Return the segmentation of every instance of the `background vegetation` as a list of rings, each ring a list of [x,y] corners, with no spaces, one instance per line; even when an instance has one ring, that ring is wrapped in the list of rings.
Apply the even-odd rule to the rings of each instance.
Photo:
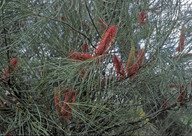
[[[5,135],[121,135],[190,135],[191,131],[191,120],[192,116],[191,103],[191,71],[192,27],[192,9],[190,1],[176,0],[60,0],[2,0],[0,3],[0,29],[1,33],[0,42],[0,117],[0,134]],[[137,61],[138,53],[140,49],[144,50],[143,62],[134,73],[119,78],[117,69],[113,63],[114,54],[120,58],[125,71],[130,52],[134,46],[135,51],[134,65]],[[111,26],[117,27],[117,31],[114,38],[111,38],[110,43],[111,47],[108,53],[100,55],[95,55],[95,49],[98,48],[99,41],[105,36]],[[79,61],[79,58],[74,59],[71,51],[83,53],[82,46],[87,43],[86,54],[91,54],[93,58]],[[60,106],[66,104],[69,109],[64,112],[61,111]],[[141,19],[141,12],[146,16]],[[67,96],[66,89],[71,89]],[[106,24],[102,21],[98,18],[105,20]],[[66,101],[68,96],[71,101]],[[118,68],[122,69],[118,63]],[[55,101],[60,100],[60,104]]]

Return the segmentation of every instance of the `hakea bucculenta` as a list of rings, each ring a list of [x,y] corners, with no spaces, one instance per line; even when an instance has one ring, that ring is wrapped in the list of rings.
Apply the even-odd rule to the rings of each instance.
[[[136,62],[131,70],[129,74],[131,75],[130,78],[134,78],[136,76],[136,72],[142,64],[144,61],[144,50],[142,49],[140,49],[136,59]]]
[[[72,50],[70,53],[68,58],[71,59],[75,60],[84,61],[89,59],[94,58],[91,54],[84,53],[76,52]]]
[[[182,29],[181,30],[179,42],[178,46],[177,51],[180,52],[184,49],[185,35],[185,31],[186,29],[184,25],[182,25]]]
[[[135,48],[136,47],[132,46],[129,54],[128,60],[126,66],[126,71],[128,76],[129,76],[134,63],[135,55]]]
[[[15,71],[18,66],[18,59],[17,58],[13,58],[13,60],[12,58],[9,64],[5,69],[2,75],[2,77],[6,82],[8,80],[10,76],[8,75],[11,74]]]
[[[113,63],[115,67],[116,72],[119,80],[123,79],[126,75],[121,61],[119,57],[115,55],[113,57]]]
[[[141,11],[140,13],[139,11],[138,20],[138,24],[141,25],[145,25],[147,21],[147,15],[145,11]]]
[[[100,40],[98,45],[97,46],[95,50],[95,56],[97,56],[107,54],[110,48],[111,47],[114,40],[115,35],[117,30],[117,27],[116,26],[112,26],[108,28],[108,29],[102,37],[102,39]]]
[[[70,89],[65,89],[61,87],[62,88],[56,88],[54,89],[55,101],[56,111],[59,111],[60,114],[65,117],[66,120],[69,120],[71,116],[73,108],[73,104],[75,101],[76,95],[77,95],[75,91],[73,91]],[[59,94],[62,94],[65,98],[63,102],[61,99],[61,95]],[[62,92],[63,91],[65,92]]]

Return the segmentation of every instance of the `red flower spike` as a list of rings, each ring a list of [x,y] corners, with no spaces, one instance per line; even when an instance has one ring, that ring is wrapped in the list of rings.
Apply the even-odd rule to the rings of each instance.
[[[182,25],[182,29],[180,34],[180,38],[178,46],[177,51],[180,52],[183,50],[184,46],[185,36],[185,32],[184,32],[186,28],[184,27],[186,26]]]
[[[130,74],[128,75],[131,75],[130,78],[131,79],[135,77],[136,76],[136,72],[144,61],[144,50],[142,49],[140,49],[138,54],[137,57],[136,62],[132,69],[131,70]]]
[[[136,76],[136,72],[138,69],[138,65],[136,63],[131,70],[129,74],[130,76],[131,74],[130,79],[131,79],[135,77]]]
[[[74,52],[76,51],[71,51],[69,57],[67,58],[81,61],[84,61],[88,59],[94,58],[92,55],[84,53]]]
[[[111,46],[117,30],[117,27],[116,26],[113,26],[109,27],[109,28],[105,34],[102,38],[97,46],[96,50],[95,51],[95,55],[97,56],[105,54],[107,54]]]
[[[18,62],[17,58],[13,58],[13,60],[12,58],[9,64],[10,65],[6,67],[3,73],[5,74],[2,74],[2,78],[7,81],[9,76],[9,72],[11,74],[15,71],[18,66]]]
[[[122,79],[126,76],[122,63],[119,57],[115,55],[114,55],[113,59],[113,63],[115,67],[115,69],[119,80],[120,79],[121,80]]]
[[[88,47],[87,44],[83,44],[82,50],[83,52],[87,52],[88,51]]]
[[[145,25],[147,20],[147,16],[146,12],[142,11],[140,12],[139,13],[138,20],[138,24],[143,25]]]
[[[61,114],[65,117],[66,120],[69,120],[71,115],[72,109],[70,109],[68,105],[65,104],[62,108],[61,110]]]
[[[144,54],[145,51],[142,49],[140,49],[138,55],[137,59],[137,63],[140,65],[143,64],[144,60],[144,56],[145,52]]]
[[[15,71],[18,65],[18,62],[17,58],[13,58],[12,60],[11,58],[10,65],[10,66],[14,68]]]
[[[60,96],[58,91],[61,91],[61,93],[64,88],[62,87],[59,88],[55,88],[54,90],[55,102],[56,107],[56,111],[59,111],[61,115],[65,117],[66,120],[69,120],[70,116],[71,116],[72,110],[73,105],[71,104],[69,105],[71,106],[68,105],[69,103],[74,103],[76,95],[76,92],[75,91],[71,91],[71,89],[66,89],[63,94],[65,98],[64,100],[64,104],[63,105],[61,99],[60,101]]]
[[[76,95],[77,94],[73,91],[70,90],[72,89],[66,89],[64,93],[65,98],[64,102],[64,106],[61,108],[61,114],[66,118],[64,119],[69,120],[70,116],[71,116],[72,110],[73,105],[68,106],[70,105],[66,104],[65,103],[74,103]]]

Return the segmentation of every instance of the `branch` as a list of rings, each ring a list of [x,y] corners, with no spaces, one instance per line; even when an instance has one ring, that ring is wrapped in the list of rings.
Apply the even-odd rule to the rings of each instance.
[[[86,1],[84,0],[87,11],[93,25],[99,36],[101,39],[101,36],[92,18],[88,7]]]

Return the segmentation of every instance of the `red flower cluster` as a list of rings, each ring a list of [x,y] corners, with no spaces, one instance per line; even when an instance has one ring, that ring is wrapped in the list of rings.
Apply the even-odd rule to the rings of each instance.
[[[97,46],[96,50],[95,51],[95,55],[97,56],[107,54],[111,46],[117,30],[117,27],[115,26],[111,26],[104,35]]]
[[[119,57],[115,55],[114,54],[113,60],[113,64],[114,64],[117,75],[120,80],[124,78],[126,75],[121,61]]]
[[[138,69],[139,69],[139,67],[143,64],[144,60],[144,54],[145,54],[143,49],[140,49],[135,62],[134,64],[135,50],[135,49],[133,46],[132,48],[129,55],[128,61],[126,67],[127,77],[128,75],[130,79],[134,78]],[[113,58],[113,63],[115,67],[116,72],[119,80],[121,80],[126,77],[126,73],[125,72],[121,61],[115,54]]]
[[[131,70],[130,75],[131,75],[130,78],[134,78],[136,74],[136,72],[144,61],[144,50],[140,49],[138,55],[136,59],[136,62]]]
[[[147,21],[147,16],[146,12],[142,11],[140,12],[139,13],[138,20],[138,24],[143,25],[145,25]]]
[[[63,90],[59,90],[63,88],[61,88],[59,89],[55,89],[54,91],[55,99],[56,110],[60,112],[61,115],[65,117],[66,120],[69,120],[70,117],[72,112],[73,106],[72,102],[73,104],[75,101],[76,93],[75,91],[71,91],[71,89],[65,89],[64,93],[61,92],[65,98],[64,100],[64,104],[62,104],[62,102],[58,91],[62,91]]]
[[[114,26],[110,26],[112,27],[109,27],[108,31],[104,33],[104,35],[99,43],[99,45],[97,47],[95,51],[95,56],[91,55],[92,54],[84,53],[76,52],[72,50],[70,53],[68,58],[71,59],[75,60],[75,62],[82,61],[84,61],[95,57],[96,56],[102,55],[107,53],[108,52],[110,48],[114,37],[117,30],[118,29]],[[84,44],[82,48],[82,51],[85,52],[89,49],[88,48],[86,44]],[[106,27],[107,25],[105,21],[104,21],[100,18],[99,21],[101,21]],[[85,70],[82,70],[81,75],[82,78],[86,72]],[[101,61],[101,60],[102,59],[98,60]]]
[[[7,81],[9,78],[10,77],[9,74],[12,74],[14,71],[15,73],[15,71],[18,66],[18,62],[17,58],[13,58],[13,60],[12,58],[9,64],[5,69],[2,75],[2,78]]]
[[[180,38],[178,46],[177,51],[180,52],[182,51],[184,47],[185,37],[185,29],[186,29],[184,25],[183,24],[180,36]]]
[[[73,60],[77,60],[74,62],[89,60],[87,59],[95,58],[91,55],[86,53],[82,53],[76,52],[72,50],[70,53],[68,58]],[[81,69],[80,67],[81,75],[82,79],[86,73],[86,70],[81,70]]]
[[[86,53],[82,53],[76,52],[72,50],[70,53],[69,57],[67,58],[75,60],[84,61],[88,59],[95,58],[91,55]]]

